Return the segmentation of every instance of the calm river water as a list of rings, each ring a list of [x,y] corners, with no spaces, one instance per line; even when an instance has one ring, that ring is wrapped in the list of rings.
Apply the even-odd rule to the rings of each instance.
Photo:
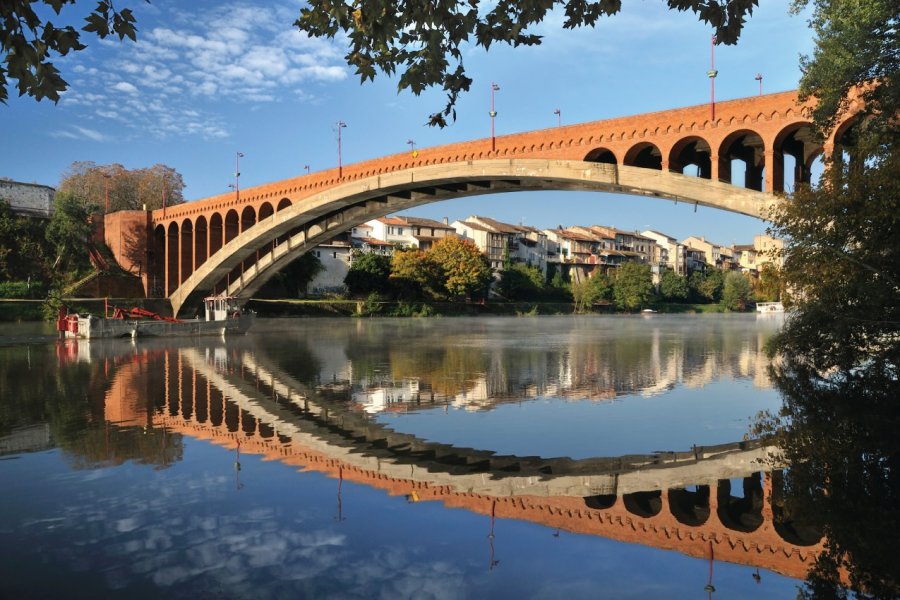
[[[771,450],[747,438],[751,420],[761,410],[777,410],[781,401],[767,378],[764,345],[781,324],[777,318],[752,315],[670,316],[629,316],[380,320],[263,320],[243,338],[58,343],[41,326],[2,325],[0,340],[0,598],[148,597],[193,598],[708,598],[794,598],[817,541],[773,517]]]

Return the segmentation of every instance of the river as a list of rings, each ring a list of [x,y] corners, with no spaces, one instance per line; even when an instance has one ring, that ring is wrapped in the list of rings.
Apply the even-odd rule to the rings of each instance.
[[[249,335],[232,339],[71,341],[59,344],[46,329],[33,325],[5,325],[0,333],[0,597],[345,598],[559,598],[793,598],[819,546],[819,538],[782,517],[771,491],[780,474],[776,451],[748,436],[758,411],[777,411],[782,401],[768,378],[764,344],[781,326],[779,317],[750,315],[640,316],[260,320]]]

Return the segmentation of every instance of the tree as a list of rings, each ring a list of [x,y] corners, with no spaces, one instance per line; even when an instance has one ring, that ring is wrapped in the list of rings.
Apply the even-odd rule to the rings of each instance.
[[[766,263],[760,268],[758,277],[753,281],[753,295],[755,300],[759,302],[773,302],[781,300],[784,286],[783,280],[780,269],[771,263]]]
[[[64,5],[75,5],[75,0],[4,0],[0,5],[0,48],[3,54],[0,70],[0,102],[5,103],[8,97],[8,78],[17,81],[16,87],[20,96],[27,94],[38,101],[47,98],[56,103],[59,99],[59,93],[67,89],[68,85],[50,59],[65,56],[71,51],[80,51],[87,47],[81,41],[81,34],[73,26],[56,27],[49,20],[44,21],[33,5],[45,5],[59,15]],[[103,40],[111,34],[117,34],[120,40],[126,37],[136,41],[135,19],[130,8],[116,11],[111,0],[100,0],[94,9],[83,19],[87,22],[80,31],[93,33]]]
[[[613,280],[613,298],[616,305],[619,309],[632,310],[638,309],[648,302],[653,292],[651,271],[649,265],[630,262],[619,265]]]
[[[368,295],[374,292],[379,294],[386,293],[390,288],[389,278],[390,274],[390,257],[374,253],[361,253],[354,250],[352,263],[344,281],[351,295],[359,297]]]
[[[721,272],[712,268],[708,272],[701,274],[697,272],[692,274],[690,282],[694,285],[696,292],[700,297],[702,301],[715,303],[721,299],[721,294],[723,283],[723,277]]]
[[[672,301],[686,300],[690,292],[687,279],[671,270],[666,269],[660,277],[660,292],[665,299]]]
[[[454,237],[445,237],[435,243],[429,252],[430,259],[438,265],[444,277],[443,287],[445,292],[451,297],[469,297],[480,294],[486,291],[492,279],[492,271],[488,261],[471,240]]]
[[[298,298],[306,296],[308,284],[320,273],[326,270],[320,259],[312,252],[307,252],[289,264],[272,277],[257,293],[255,297],[264,298],[277,298],[292,297]]]
[[[534,266],[518,264],[511,264],[500,273],[500,280],[498,284],[498,292],[508,300],[539,300],[545,295],[544,275],[541,270]]]
[[[589,312],[590,307],[599,302],[609,300],[612,294],[612,288],[608,275],[601,273],[595,273],[592,277],[584,279],[572,285],[572,291],[575,307],[575,312]]]
[[[748,305],[751,291],[750,287],[750,283],[744,275],[735,271],[731,271],[725,275],[722,294],[722,305],[729,311],[741,312],[745,311]]]
[[[72,164],[62,175],[58,190],[65,192],[70,192],[85,203],[105,208],[107,192],[109,199],[109,211],[155,209],[162,208],[164,203],[169,206],[184,202],[183,193],[185,185],[181,174],[174,169],[160,163],[149,168],[127,169],[119,164],[105,165],[99,166],[90,161],[79,161]]]
[[[51,272],[51,263],[55,257],[52,246],[46,239],[46,221],[41,219],[17,217],[6,202],[0,199],[0,281],[27,281],[29,278],[35,282],[46,280]]]
[[[417,96],[429,87],[440,86],[447,95],[447,103],[443,110],[429,116],[430,125],[446,126],[448,118],[455,120],[455,105],[460,93],[468,91],[472,82],[463,68],[463,53],[470,40],[486,49],[495,43],[505,43],[515,47],[541,44],[541,36],[530,32],[530,27],[543,21],[550,11],[559,6],[565,11],[564,28],[593,27],[602,16],[613,16],[621,10],[620,0],[555,0],[512,0],[494,3],[478,0],[438,3],[427,0],[418,0],[353,3],[312,0],[303,8],[295,25],[309,36],[348,40],[349,51],[345,58],[364,82],[375,78],[378,70],[391,77],[399,70],[398,91],[409,89]],[[757,4],[757,0],[665,0],[670,9],[692,10],[700,20],[714,27],[718,43],[731,44],[736,42],[746,18]]]
[[[431,258],[429,253],[416,249],[396,250],[391,260],[391,267],[390,280],[397,290],[401,298],[412,299],[418,299],[425,295],[433,298],[441,295],[442,284],[441,279],[442,274],[440,268]]]
[[[46,238],[55,247],[57,255],[54,265],[57,273],[68,275],[74,278],[79,273],[88,267],[88,263],[86,247],[93,231],[90,215],[93,207],[85,205],[71,193],[57,192],[54,201],[54,213],[46,232]]]

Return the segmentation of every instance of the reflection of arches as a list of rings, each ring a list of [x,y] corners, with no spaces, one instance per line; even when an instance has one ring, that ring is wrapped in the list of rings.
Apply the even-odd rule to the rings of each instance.
[[[617,164],[617,160],[615,154],[610,150],[600,147],[602,148],[596,148],[592,150],[585,156],[584,161],[587,162],[593,162],[609,164]]]
[[[719,180],[733,184],[732,175],[732,160],[738,160],[744,163],[745,171],[743,187],[762,192],[765,165],[764,148],[764,142],[758,134],[752,131],[744,129],[734,132],[724,139],[719,148],[718,154]]]
[[[686,168],[693,165],[699,169],[698,177],[711,179],[711,151],[709,143],[703,138],[696,136],[689,136],[678,141],[673,147],[669,155],[669,171],[685,174],[694,174],[690,171],[685,173]]]
[[[804,524],[801,520],[794,518],[789,508],[785,506],[784,493],[784,472],[776,471],[770,474],[771,500],[774,527],[779,536],[788,543],[800,546],[814,546],[824,537],[822,531],[815,527]]]
[[[658,147],[651,143],[647,142],[643,142],[635,145],[626,153],[623,161],[623,165],[645,168],[660,170],[662,169],[662,154]]]
[[[743,479],[743,498],[731,496],[731,482],[727,480],[719,480],[717,491],[718,508],[717,515],[724,526],[729,529],[744,532],[751,532],[757,529],[763,522],[762,512],[763,496],[761,477],[759,472]]]
[[[661,491],[638,492],[623,495],[624,506],[629,513],[645,518],[649,518],[658,515],[662,508]]]
[[[681,488],[668,490],[668,495],[670,510],[672,514],[678,522],[691,526],[699,526],[706,522],[710,514],[710,507],[709,502],[710,490],[708,485],[697,486],[696,491],[691,491]]]
[[[813,162],[822,151],[822,145],[817,139],[810,123],[801,121],[784,127],[775,138],[773,149],[773,163],[772,168],[773,188],[774,192],[784,192],[788,179],[794,188],[799,184],[811,184],[811,170]],[[789,179],[785,169],[785,156],[793,157],[793,173]]]
[[[598,495],[586,497],[584,499],[585,504],[588,508],[600,510],[606,510],[611,508],[616,504],[617,496],[613,494],[609,494],[605,495]]]
[[[178,278],[179,254],[179,232],[177,222],[171,222],[168,227],[166,245],[166,274],[165,291],[167,295],[171,295],[178,286],[180,282]]]

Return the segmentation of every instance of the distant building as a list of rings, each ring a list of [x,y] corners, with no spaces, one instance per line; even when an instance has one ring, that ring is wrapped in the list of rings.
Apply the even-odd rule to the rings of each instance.
[[[684,244],[679,243],[675,237],[653,230],[644,230],[642,235],[654,241],[656,246],[659,250],[654,252],[658,252],[658,259],[656,254],[651,261],[658,260],[658,264],[663,265],[677,274],[684,276],[688,274],[685,248]]]
[[[53,202],[55,194],[55,189],[51,187],[37,184],[18,182],[8,179],[0,179],[0,200],[5,201],[11,208],[13,213],[22,216],[42,218],[51,218],[53,214]]]
[[[414,247],[423,250],[428,250],[437,241],[447,236],[456,235],[455,229],[448,224],[424,218],[405,216],[404,215],[383,217],[369,221],[364,225],[370,229],[369,237],[401,247]]]
[[[783,252],[785,244],[783,240],[764,234],[754,236],[753,246],[757,253],[757,262],[760,268],[767,263],[780,267],[784,264]]]
[[[452,224],[459,236],[473,241],[480,250],[487,256],[495,273],[502,271],[504,262],[507,258],[512,264],[525,264],[536,268],[546,275],[548,240],[546,233],[529,226],[504,223],[487,217],[473,215],[462,221],[456,221]]]

